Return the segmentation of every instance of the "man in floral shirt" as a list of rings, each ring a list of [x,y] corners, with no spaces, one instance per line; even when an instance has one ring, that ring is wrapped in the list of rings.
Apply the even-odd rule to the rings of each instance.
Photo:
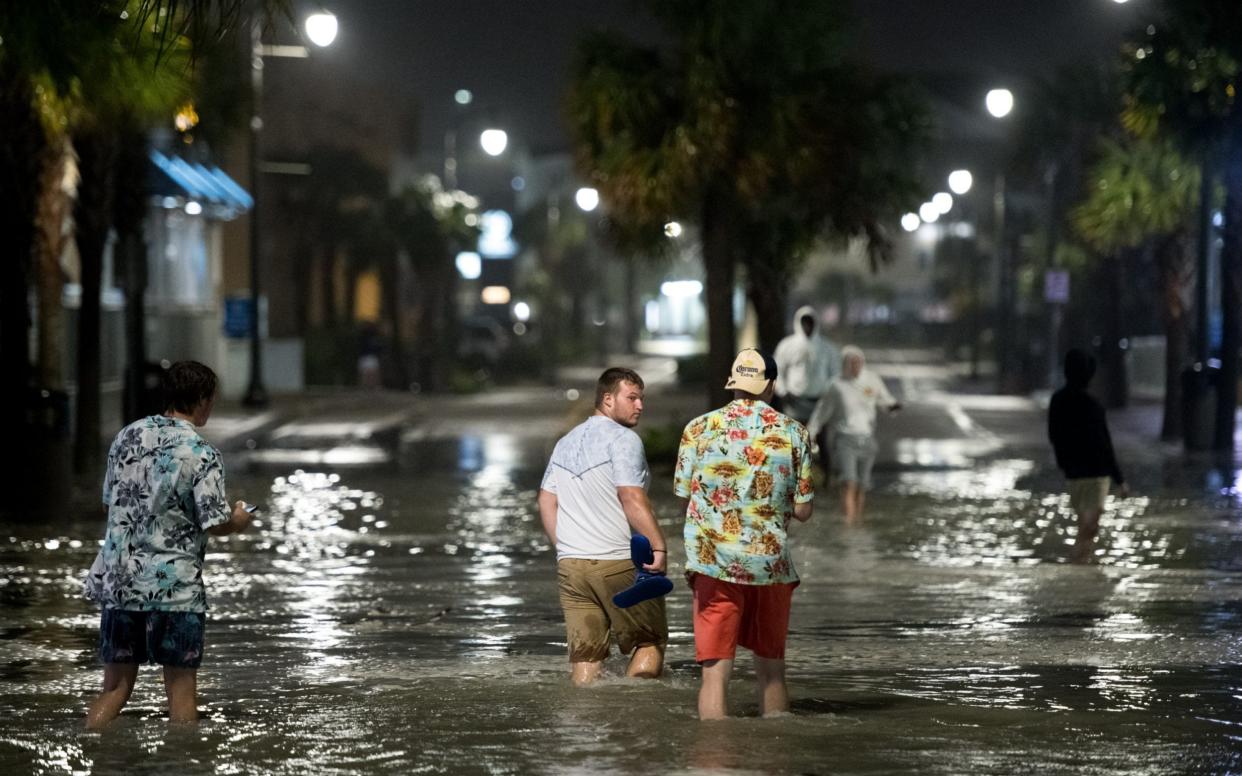
[[[774,360],[752,348],[737,354],[726,388],[734,390],[734,401],[687,424],[681,439],[674,482],[674,493],[687,501],[684,533],[687,577],[692,588],[696,659],[703,667],[698,706],[701,720],[727,717],[727,688],[738,644],[753,651],[763,715],[788,710],[784,654],[792,594],[799,581],[789,552],[787,530],[791,520],[806,521],[812,516],[813,494],[810,445],[805,427],[770,406],[777,370]]]
[[[252,518],[240,500],[230,510],[225,497],[221,455],[196,432],[195,427],[205,425],[213,407],[217,378],[210,368],[196,362],[177,362],[163,376],[165,415],[141,418],[120,431],[110,448],[102,498],[108,516],[106,538],[86,578],[84,595],[101,606],[100,657],[105,666],[103,690],[88,710],[87,727],[101,728],[118,715],[132,692],[140,663],[153,662],[162,665],[172,722],[197,721],[196,674],[202,658],[206,603],[202,572],[208,533],[220,536],[245,530]]]

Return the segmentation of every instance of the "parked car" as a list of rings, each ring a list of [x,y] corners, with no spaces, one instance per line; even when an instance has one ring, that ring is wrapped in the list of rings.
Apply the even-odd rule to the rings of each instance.
[[[460,360],[469,366],[490,369],[495,369],[509,345],[509,333],[497,320],[484,316],[471,316],[461,322],[457,353]]]

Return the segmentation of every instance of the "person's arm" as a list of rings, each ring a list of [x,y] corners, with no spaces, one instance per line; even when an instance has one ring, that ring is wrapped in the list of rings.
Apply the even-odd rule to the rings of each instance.
[[[556,535],[558,502],[556,494],[541,488],[537,499],[543,530],[554,548],[556,544]]]
[[[632,529],[649,540],[654,554],[654,563],[643,565],[645,570],[663,574],[667,568],[667,543],[655,517],[645,490],[641,487],[633,486],[617,486],[617,493],[628,522]]]
[[[215,536],[224,536],[243,532],[249,527],[252,521],[252,515],[244,509],[246,502],[240,500],[235,503],[227,521],[212,526],[207,529],[208,533]]]
[[[898,411],[902,408],[902,403],[893,397],[884,380],[879,374],[872,372],[871,376],[876,387],[879,398],[878,404],[890,413]]]
[[[809,521],[813,513],[814,486],[809,438],[805,431],[799,429],[799,433],[794,436],[793,442],[795,455],[794,460],[796,471],[792,473],[796,478],[794,501],[794,518],[801,522]]]
[[[1123,495],[1128,495],[1129,490],[1118,464],[1107,424],[1105,411],[1102,407],[1098,407],[1098,423],[1099,449],[1106,460],[1112,481],[1117,485]]]

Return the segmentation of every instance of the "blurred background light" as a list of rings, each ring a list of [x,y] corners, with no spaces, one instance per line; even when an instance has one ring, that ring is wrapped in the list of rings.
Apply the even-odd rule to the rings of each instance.
[[[520,322],[525,322],[529,320],[531,313],[529,305],[525,302],[518,301],[513,306],[512,312],[515,319]]]
[[[917,230],[921,224],[921,220],[917,213],[907,213],[901,217],[901,224],[904,230],[908,232],[913,232]]]
[[[985,104],[988,111],[991,115],[998,118],[1002,118],[1008,115],[1012,110],[1014,106],[1014,96],[1010,90],[1003,88],[990,90],[985,97]]]
[[[480,134],[480,144],[485,153],[492,156],[498,156],[504,152],[507,147],[508,140],[507,133],[503,130],[494,128],[485,130]]]
[[[697,280],[677,280],[673,281],[666,281],[662,283],[660,288],[663,295],[672,298],[685,298],[694,297],[700,295],[702,291],[702,283]]]
[[[967,193],[971,190],[973,183],[973,176],[969,170],[959,169],[950,173],[948,177],[948,184],[952,192],[959,195],[963,195]]]
[[[679,237],[682,233],[682,227],[679,222],[673,221],[667,222],[664,227],[664,231],[665,235],[671,238]]]
[[[933,203],[927,202],[920,207],[919,214],[920,218],[927,223],[933,223],[940,217],[940,211]]]
[[[489,304],[502,305],[510,303],[511,293],[509,288],[505,286],[495,285],[484,287],[480,293],[480,298],[483,304]]]
[[[305,22],[305,31],[311,42],[320,47],[325,47],[332,44],[338,33],[338,21],[336,15],[326,12],[309,15]]]
[[[599,205],[599,196],[598,192],[595,188],[587,187],[582,187],[577,190],[575,194],[575,202],[580,209],[586,212],[591,212]]]
[[[482,263],[480,255],[475,252],[459,252],[456,257],[456,266],[462,278],[470,280],[478,279],[481,275]]]
[[[465,89],[459,89],[455,92],[454,97],[455,101],[460,105],[467,105],[471,103],[473,99],[472,91]]]
[[[932,199],[932,203],[941,214],[947,214],[952,208],[953,204],[953,200],[951,195],[945,192],[937,192]]]

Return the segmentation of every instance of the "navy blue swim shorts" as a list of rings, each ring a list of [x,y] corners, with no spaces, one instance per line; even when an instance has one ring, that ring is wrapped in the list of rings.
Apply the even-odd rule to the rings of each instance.
[[[200,612],[164,611],[137,611],[103,608],[101,617],[99,651],[102,663],[153,663],[176,668],[197,668],[201,664],[204,642],[205,614]]]

